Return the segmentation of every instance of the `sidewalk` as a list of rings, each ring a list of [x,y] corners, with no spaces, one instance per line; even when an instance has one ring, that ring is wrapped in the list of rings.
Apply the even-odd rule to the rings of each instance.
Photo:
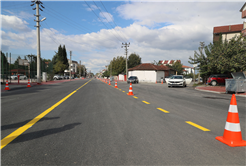
[[[17,82],[13,82],[9,83],[9,86],[10,90],[14,89],[18,89],[27,87],[27,83],[29,82],[25,81],[25,82],[23,81],[18,84]],[[69,82],[70,80],[70,79],[66,79],[68,80],[56,80],[44,82],[41,82],[41,84],[38,84],[35,82],[30,83],[31,86],[44,85],[55,84],[65,82]],[[5,84],[1,84],[1,92],[2,92],[7,90],[4,90],[6,85]],[[76,79],[71,79],[72,80],[70,81],[80,80],[78,79],[74,78]]]
[[[195,89],[197,90],[209,92],[215,93],[226,94],[226,91],[225,86],[214,86],[204,85],[200,85],[202,86],[197,86]],[[235,93],[236,96],[246,97],[246,92],[242,93]]]

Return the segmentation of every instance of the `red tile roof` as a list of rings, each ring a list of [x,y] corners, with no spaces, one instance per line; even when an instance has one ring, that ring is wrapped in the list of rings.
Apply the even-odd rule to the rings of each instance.
[[[183,65],[182,68],[194,68],[192,67]]]
[[[222,33],[237,32],[241,32],[243,28],[243,24],[235,24],[237,25],[232,25],[224,26],[214,27],[213,33],[215,34],[216,33]]]
[[[150,63],[143,63],[135,67],[128,69],[128,71],[139,70],[153,70],[160,71],[173,70],[168,67],[163,65],[158,66]]]

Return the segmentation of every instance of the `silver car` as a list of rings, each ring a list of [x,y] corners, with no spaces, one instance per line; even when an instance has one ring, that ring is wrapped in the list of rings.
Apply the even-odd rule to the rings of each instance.
[[[139,81],[137,76],[130,76],[127,81],[127,83],[131,83],[129,82],[134,83],[138,83]]]
[[[182,76],[184,75],[174,75],[171,77],[170,78],[168,82],[168,87],[178,86],[185,87],[186,87],[186,81],[184,77]]]

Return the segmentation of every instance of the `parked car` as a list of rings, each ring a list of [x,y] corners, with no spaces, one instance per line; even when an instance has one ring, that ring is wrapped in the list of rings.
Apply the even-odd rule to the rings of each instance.
[[[11,78],[9,79],[16,80],[18,79],[17,75],[13,75],[9,77]]]
[[[62,78],[58,75],[54,75],[53,79],[56,80],[60,80]]]
[[[182,76],[184,75],[174,75],[171,77],[170,78],[168,82],[168,87],[179,86],[186,87],[186,82],[184,77]]]
[[[65,79],[69,79],[69,76],[65,75],[64,78]]]
[[[127,81],[127,83],[131,83],[129,82],[134,83],[138,83],[139,81],[137,77],[138,76],[130,76]]]
[[[19,75],[19,78],[20,80],[26,80],[27,79],[27,76],[22,74],[18,74]],[[17,76],[18,77],[18,76]],[[18,78],[17,78],[18,79]]]
[[[215,86],[219,84],[225,84],[225,79],[227,79],[231,78],[231,76],[224,74],[213,74],[212,76],[211,74],[207,81],[207,84],[210,85]]]

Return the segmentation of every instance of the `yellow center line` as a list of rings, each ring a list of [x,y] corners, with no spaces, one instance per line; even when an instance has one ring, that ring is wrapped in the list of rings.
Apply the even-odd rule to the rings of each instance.
[[[75,93],[78,91],[76,90],[74,91],[68,95],[52,106],[46,110],[36,117],[30,121],[25,125],[19,128],[1,140],[1,149],[3,148],[24,132],[32,126],[46,115],[58,106],[63,102],[66,100]],[[81,88],[85,85],[91,81],[90,79],[89,81],[85,83],[85,84],[80,87]]]
[[[135,96],[134,96],[133,97],[137,99],[139,98]]]
[[[201,126],[190,121],[187,121],[185,122],[201,130],[206,131],[210,131],[210,130]]]
[[[119,89],[120,91],[122,90],[120,89]]]
[[[121,91],[124,92],[126,91]]]
[[[146,101],[141,101],[144,102],[146,104],[150,104],[150,103]]]
[[[165,113],[169,113],[169,111],[167,111],[161,108],[156,108],[159,110]]]

